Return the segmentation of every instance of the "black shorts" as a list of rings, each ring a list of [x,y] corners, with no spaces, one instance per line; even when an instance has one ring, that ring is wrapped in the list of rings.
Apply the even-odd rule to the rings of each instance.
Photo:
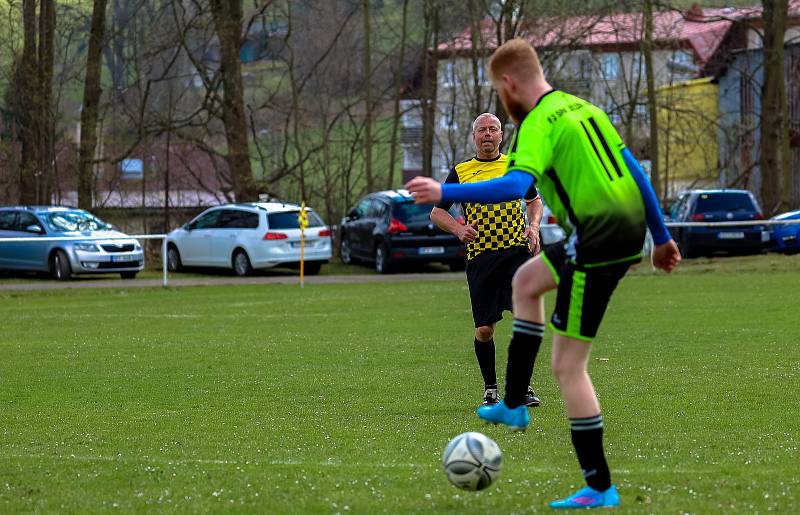
[[[510,249],[487,251],[483,252],[467,263],[466,272],[475,327],[487,326],[500,321],[504,310],[512,310],[512,279],[517,269],[532,257],[527,247],[515,247]]]
[[[549,325],[555,332],[569,337],[591,342],[596,335],[612,294],[620,280],[632,264],[638,261],[638,258],[621,263],[598,266],[580,266],[570,259],[564,245],[551,245],[542,253],[543,259],[550,269],[557,283],[556,305]]]

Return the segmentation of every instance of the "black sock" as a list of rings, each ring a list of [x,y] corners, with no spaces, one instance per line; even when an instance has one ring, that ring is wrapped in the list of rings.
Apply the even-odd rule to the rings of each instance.
[[[528,387],[530,383],[536,357],[539,350],[544,332],[544,326],[538,323],[514,319],[512,337],[508,350],[508,358],[506,378],[506,391],[504,401],[509,408],[514,408],[524,404]]]
[[[611,486],[610,473],[604,453],[602,440],[603,434],[603,420],[601,414],[594,417],[570,419],[572,441],[587,485],[598,491],[605,491]]]
[[[493,338],[486,342],[482,342],[475,338],[474,345],[475,352],[484,382],[486,389],[493,385],[496,389],[497,378],[496,380],[495,357],[495,344]]]

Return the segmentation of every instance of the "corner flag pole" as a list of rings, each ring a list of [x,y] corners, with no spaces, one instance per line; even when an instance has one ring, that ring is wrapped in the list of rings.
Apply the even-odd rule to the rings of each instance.
[[[304,244],[305,246],[304,231],[308,224],[308,218],[307,214],[304,199],[301,203],[301,209],[299,215],[299,223],[301,231],[301,242],[300,265],[300,285],[302,289],[304,286]]]

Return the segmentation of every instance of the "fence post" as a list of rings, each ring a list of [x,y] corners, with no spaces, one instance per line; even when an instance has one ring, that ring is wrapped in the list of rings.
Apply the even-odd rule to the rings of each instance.
[[[163,279],[163,287],[167,288],[168,284],[168,263],[167,244],[166,235],[163,239],[162,248],[162,257]]]

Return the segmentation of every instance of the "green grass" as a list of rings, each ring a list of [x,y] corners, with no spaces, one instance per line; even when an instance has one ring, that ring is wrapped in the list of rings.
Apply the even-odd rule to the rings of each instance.
[[[543,401],[527,434],[513,434],[479,422],[473,412],[482,387],[472,350],[471,320],[465,283],[451,282],[284,286],[235,286],[0,293],[0,407],[0,512],[101,512],[113,507],[129,513],[150,511],[272,513],[526,513],[547,511],[546,502],[582,484],[558,391],[547,369],[550,347],[548,335],[533,378]],[[624,280],[613,300],[592,357],[591,372],[605,411],[608,458],[627,513],[796,513],[800,508],[800,479],[798,475],[800,359],[797,305],[800,271],[794,258],[771,265],[771,256],[730,261],[709,272],[696,263],[670,278],[641,269]],[[449,485],[440,469],[441,452],[449,438],[468,430],[482,431],[497,441],[505,455],[500,482],[481,493],[462,492]],[[503,365],[510,324],[506,320],[498,326],[499,369]]]

